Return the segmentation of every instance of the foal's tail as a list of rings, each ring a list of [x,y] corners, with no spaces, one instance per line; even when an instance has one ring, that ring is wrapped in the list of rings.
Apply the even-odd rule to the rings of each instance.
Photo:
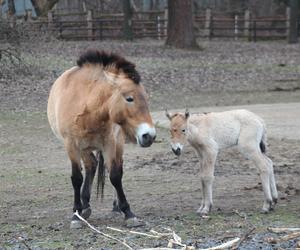
[[[266,129],[264,124],[263,131],[263,132],[261,140],[259,145],[260,147],[260,149],[262,153],[266,153],[266,144],[267,146],[266,140],[267,142]]]
[[[104,195],[105,177],[105,168],[104,159],[101,151],[98,151],[97,154],[97,158],[98,162],[97,166],[98,170],[97,185],[97,199],[99,196],[99,192],[101,192],[101,202],[103,199]]]

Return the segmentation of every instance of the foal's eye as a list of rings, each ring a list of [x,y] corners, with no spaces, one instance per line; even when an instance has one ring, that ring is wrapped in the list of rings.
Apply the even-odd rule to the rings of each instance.
[[[132,96],[128,96],[127,98],[126,96],[126,101],[129,102],[133,102],[134,100]]]
[[[184,129],[182,129],[182,131],[184,134],[186,130]]]

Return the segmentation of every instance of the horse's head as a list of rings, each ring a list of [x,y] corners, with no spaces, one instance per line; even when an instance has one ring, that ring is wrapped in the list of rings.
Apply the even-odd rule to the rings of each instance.
[[[108,109],[109,117],[113,123],[119,124],[121,126],[124,133],[130,140],[136,142],[143,147],[149,147],[155,139],[156,133],[151,116],[149,111],[146,92],[140,82],[140,75],[136,70],[134,64],[115,54],[111,54],[101,51],[91,50],[84,54],[77,62],[79,66],[90,63],[95,64],[99,64],[102,69],[102,80],[108,84],[110,90],[105,94],[105,90],[100,89],[103,95],[108,97],[107,107]]]
[[[186,142],[187,121],[187,120],[189,116],[189,111],[187,110],[186,109],[185,113],[179,113],[171,114],[167,111],[166,110],[166,115],[167,117],[170,121],[171,144],[172,151],[178,156],[180,155],[184,145]]]
[[[148,147],[152,144],[156,137],[156,133],[151,116],[149,110],[147,100],[147,96],[145,91],[142,85],[134,83],[131,79],[126,78],[122,79],[119,79],[113,94],[112,99],[110,112],[110,116],[115,123],[119,124],[122,128],[124,132],[131,141],[136,141],[140,146],[144,147]]]
[[[156,132],[153,123],[148,107],[147,98],[144,88],[140,83],[140,76],[136,69],[134,64],[115,54],[96,50],[89,50],[76,61],[80,68],[86,64],[98,65],[102,69],[99,71],[97,67],[97,74],[89,76],[92,80],[97,81],[100,77],[102,82],[106,83],[105,88],[99,88],[102,98],[106,100],[109,118],[112,122],[120,125],[125,135],[132,141],[136,142],[143,147],[149,147],[153,142],[156,136]]]

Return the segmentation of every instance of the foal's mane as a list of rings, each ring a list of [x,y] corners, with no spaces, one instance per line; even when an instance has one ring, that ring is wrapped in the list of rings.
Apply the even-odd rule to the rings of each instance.
[[[81,55],[77,61],[77,66],[82,67],[86,64],[97,64],[102,65],[104,70],[110,68],[108,67],[112,67],[118,72],[116,73],[121,72],[123,73],[130,79],[135,83],[138,84],[140,83],[140,76],[136,69],[135,68],[135,64],[132,63],[128,61],[124,58],[114,53],[108,53],[104,51],[94,50],[96,49],[90,49]]]

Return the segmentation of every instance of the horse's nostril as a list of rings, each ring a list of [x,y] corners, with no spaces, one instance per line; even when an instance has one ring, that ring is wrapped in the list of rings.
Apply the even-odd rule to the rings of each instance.
[[[172,149],[173,153],[178,156],[182,153],[181,152],[180,148],[177,148],[176,151],[173,147]]]
[[[151,137],[147,132],[147,134],[143,134],[142,136],[143,140],[147,141],[152,138]]]

